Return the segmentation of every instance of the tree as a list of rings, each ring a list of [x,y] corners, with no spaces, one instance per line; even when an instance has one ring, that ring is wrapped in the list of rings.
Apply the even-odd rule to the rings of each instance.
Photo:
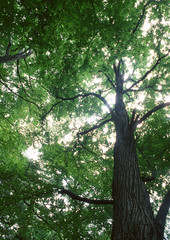
[[[3,238],[14,239],[90,239],[134,240],[163,240],[165,224],[170,202],[170,194],[166,180],[168,172],[168,120],[167,109],[170,103],[166,101],[168,74],[167,19],[168,15],[166,1],[101,1],[97,0],[81,1],[28,1],[12,1],[2,4],[1,32],[3,37],[0,61],[1,65],[1,100],[2,110],[0,114],[3,120],[0,130],[2,137],[3,151],[8,153],[1,156],[2,167],[1,188],[2,197],[1,202],[1,234]],[[26,160],[21,152],[33,143],[41,143],[41,161],[36,163]],[[156,197],[162,198],[162,204],[157,211]],[[13,152],[9,152],[9,138],[15,139],[12,145]],[[154,207],[151,203],[149,194],[154,202]],[[155,216],[153,210],[158,212]],[[148,28],[145,32],[144,26]],[[5,134],[7,128],[9,133]]]

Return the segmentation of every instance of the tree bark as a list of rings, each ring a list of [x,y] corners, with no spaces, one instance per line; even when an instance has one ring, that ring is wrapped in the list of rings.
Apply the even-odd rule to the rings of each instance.
[[[128,124],[124,129],[122,133],[118,132],[117,140],[115,145],[114,154],[114,169],[113,192],[113,221],[114,219],[113,225],[112,240],[157,240],[155,223],[153,214],[152,209],[150,204],[149,195],[146,189],[145,185],[141,179],[137,163],[137,159],[135,147],[135,142],[133,136],[133,131]],[[118,125],[121,125],[120,121]]]
[[[115,67],[117,88],[116,94],[115,115],[116,141],[114,149],[114,162],[113,185],[113,219],[112,240],[157,240],[156,226],[152,210],[150,203],[149,196],[144,183],[141,178],[138,166],[136,150],[134,136],[134,123],[129,123],[129,118],[123,102],[123,78],[119,73],[118,68]]]
[[[167,216],[170,205],[170,190],[169,190],[166,195],[161,205],[156,217],[156,221],[158,236],[158,240],[162,240],[164,235],[164,231],[166,219],[166,215]]]
[[[26,58],[32,54],[33,54],[33,51],[30,49],[27,50],[29,51],[21,52],[19,53],[11,56],[11,55],[0,56],[0,63],[7,63],[11,61],[16,61],[21,59],[25,59]]]

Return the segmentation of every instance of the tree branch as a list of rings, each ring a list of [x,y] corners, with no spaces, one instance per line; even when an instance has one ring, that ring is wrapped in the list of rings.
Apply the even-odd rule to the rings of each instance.
[[[50,111],[47,111],[42,117],[41,119],[42,123],[47,116],[53,109],[54,107],[63,102],[63,100],[62,100],[58,102],[54,104],[53,104],[49,110]]]
[[[142,81],[155,69],[162,59],[166,57],[167,55],[168,57],[169,52],[165,55],[164,55],[158,59],[156,63],[152,66],[152,68],[145,73],[140,79],[131,85],[132,86],[127,89],[123,91],[125,92],[122,93],[126,93],[130,91],[134,91],[131,89]]]
[[[108,122],[112,121],[111,117],[110,119],[108,119],[104,121],[97,125],[96,125],[85,131],[78,133],[78,135],[84,135],[95,130],[96,129],[97,129],[104,125]]]
[[[29,100],[28,100],[20,95],[16,93],[10,88],[9,89],[8,85],[1,80],[0,79],[0,83],[1,83],[11,92],[16,96],[22,99],[26,102],[30,103],[34,105],[39,109],[41,108],[34,102]],[[1,74],[0,77],[2,77]]]
[[[29,56],[33,54],[33,51],[30,49],[29,49],[24,52],[19,52],[19,53],[12,56],[11,55],[7,55],[7,54],[4,56],[0,57],[0,63],[7,63],[11,61],[15,61],[17,60],[24,59]]]
[[[166,220],[166,216],[167,216],[170,205],[170,189],[165,196],[162,203],[156,216],[156,220],[157,228],[159,239],[163,239],[164,233],[165,224]]]
[[[170,102],[166,102],[168,103],[162,103],[158,105],[151,110],[147,112],[147,113],[142,116],[144,117],[141,117],[137,122],[136,120],[135,126],[136,126],[144,121],[154,113],[159,110],[165,107],[170,105]]]
[[[151,89],[156,92],[163,92],[163,89],[159,90],[161,89],[155,89],[153,85],[152,86],[148,86],[136,89],[129,89],[128,92],[138,92],[143,91],[147,89]],[[125,94],[127,94],[126,90],[125,89]]]
[[[98,98],[99,99],[105,104],[109,111],[112,117],[113,122],[115,119],[115,114],[112,108],[106,100],[106,99],[99,94],[93,93],[87,93],[85,94],[79,94],[73,97],[69,97],[67,98],[56,96],[57,99],[60,99],[64,101],[69,100],[74,100],[78,98],[84,98],[89,96],[93,96]]]
[[[154,2],[154,0],[151,0],[149,1],[144,5],[142,13],[135,27],[132,32],[134,34],[137,30],[139,26],[142,21],[145,14],[146,9],[148,5],[152,2]]]
[[[107,74],[105,72],[105,75],[107,79],[110,83],[115,90],[116,88],[115,86]]]
[[[145,182],[150,182],[154,180],[155,180],[156,174],[157,173],[152,173],[152,176],[146,176],[148,177],[142,176],[141,177],[142,181]]]
[[[9,52],[11,47],[11,37],[9,40],[9,43],[7,47],[5,56],[9,56]]]
[[[75,194],[68,190],[64,189],[60,190],[57,192],[60,194],[66,194],[73,199],[76,200],[87,203],[92,204],[103,204],[101,205],[109,204],[113,204],[113,200],[95,200],[82,197],[79,196]]]

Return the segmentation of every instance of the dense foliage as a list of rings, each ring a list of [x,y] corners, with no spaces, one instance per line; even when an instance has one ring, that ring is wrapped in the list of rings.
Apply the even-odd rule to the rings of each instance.
[[[0,238],[5,239],[109,239],[112,231],[112,206],[108,204],[94,204],[93,200],[105,200],[112,201],[112,185],[114,161],[113,150],[116,139],[115,125],[111,119],[111,113],[115,110],[116,82],[116,73],[120,72],[124,78],[124,93],[123,98],[129,118],[139,120],[135,133],[136,147],[140,171],[150,195],[155,215],[168,189],[168,116],[167,111],[168,87],[168,16],[167,1],[103,0],[62,0],[58,1],[48,0],[10,0],[1,2],[0,29],[1,34],[0,53],[0,180]],[[24,153],[31,145],[40,150],[38,160],[28,159]]]

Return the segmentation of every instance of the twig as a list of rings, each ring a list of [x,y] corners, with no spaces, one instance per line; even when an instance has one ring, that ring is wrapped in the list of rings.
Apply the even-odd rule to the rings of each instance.
[[[1,80],[0,79],[0,83],[1,83],[11,92],[16,96],[22,99],[26,102],[30,103],[34,105],[39,109],[41,108],[35,103],[27,99],[26,99],[20,95],[16,93],[10,88],[9,89],[8,85]],[[2,77],[1,74],[0,76]]]

